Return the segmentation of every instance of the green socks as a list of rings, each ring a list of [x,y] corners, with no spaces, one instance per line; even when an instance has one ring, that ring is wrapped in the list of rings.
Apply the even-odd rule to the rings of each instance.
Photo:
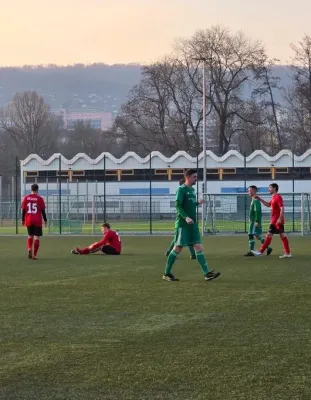
[[[174,239],[173,239],[167,251],[166,252],[167,257],[169,254],[170,254],[174,247],[175,243],[174,244]]]
[[[172,250],[167,258],[167,263],[165,269],[165,275],[166,275],[170,274],[172,267],[175,261],[177,256],[178,256],[178,253],[173,250]]]
[[[250,239],[249,242],[249,250],[252,251],[254,250],[255,246],[255,240],[254,239]]]
[[[204,275],[208,274],[208,268],[207,263],[203,254],[201,251],[197,251],[199,252],[196,252],[196,256],[197,260],[199,263],[201,267],[202,271]]]
[[[189,249],[191,256],[195,256],[195,254],[196,254],[193,246],[191,245],[190,244]]]

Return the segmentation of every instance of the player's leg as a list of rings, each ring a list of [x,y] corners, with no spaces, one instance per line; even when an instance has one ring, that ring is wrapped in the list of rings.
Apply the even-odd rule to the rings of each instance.
[[[260,256],[267,250],[271,243],[274,234],[277,233],[277,229],[276,229],[275,225],[271,224],[269,230],[263,243],[259,251],[253,251],[253,254],[256,256]]]
[[[253,256],[255,255],[251,252],[254,250],[255,246],[255,236],[254,238],[255,230],[255,224],[254,222],[250,222],[249,226],[248,235],[249,250],[245,255],[246,257]]]
[[[189,247],[190,254],[190,258],[192,259],[196,259],[196,253],[194,249],[193,245],[189,245],[188,247]]]
[[[209,271],[207,262],[204,256],[202,247],[201,242],[201,236],[198,225],[196,223],[192,228],[192,235],[191,240],[193,244],[194,249],[196,253],[196,258],[201,267],[202,273],[203,271],[204,279],[207,281],[212,280],[218,277],[221,274],[213,271]]]
[[[107,245],[104,246],[100,249],[98,250],[101,250],[103,254],[110,255],[119,255],[119,253],[117,253],[116,249],[111,246]]]
[[[291,253],[288,239],[285,233],[284,232],[284,225],[278,225],[279,233],[282,243],[284,250],[284,254],[278,258],[290,258],[292,257]]]
[[[42,235],[42,227],[35,227],[34,230],[34,250],[33,259],[37,259],[37,257],[40,245],[40,238]]]
[[[261,225],[257,225],[257,227],[255,229],[255,238],[263,245],[265,241],[265,238],[262,237],[262,229]],[[267,256],[268,256],[272,253],[273,249],[272,248],[268,246],[267,249]]]
[[[172,250],[173,250],[175,242],[174,244],[174,240],[175,240],[174,237],[170,245],[165,254],[165,255],[167,258]]]
[[[27,227],[28,236],[27,240],[27,244],[28,258],[31,259],[32,259],[33,253],[33,240],[34,242],[33,229],[35,227],[29,226],[31,227]]]
[[[164,273],[163,275],[163,279],[169,281],[174,281],[178,280],[171,272],[173,266],[179,253],[180,253],[183,247],[189,245],[188,238],[188,232],[186,228],[176,228],[175,230],[174,241],[174,246],[167,258],[167,260]]]

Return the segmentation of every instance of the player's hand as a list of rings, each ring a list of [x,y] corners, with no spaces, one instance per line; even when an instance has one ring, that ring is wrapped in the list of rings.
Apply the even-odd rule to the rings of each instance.
[[[46,229],[48,226],[48,222],[44,222],[46,223],[44,224]]]
[[[279,225],[283,223],[282,222],[280,218],[277,220],[277,224]]]
[[[190,217],[186,217],[186,220],[187,224],[193,224],[194,222]]]
[[[254,225],[256,227],[258,227],[258,223],[256,221]]]
[[[205,204],[203,203],[205,202],[204,199],[200,199],[199,201],[199,205]]]

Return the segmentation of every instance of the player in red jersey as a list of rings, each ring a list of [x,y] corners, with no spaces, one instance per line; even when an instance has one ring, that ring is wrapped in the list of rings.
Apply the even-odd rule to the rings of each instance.
[[[22,205],[22,224],[27,227],[28,235],[27,244],[28,254],[28,258],[36,260],[40,244],[40,238],[43,234],[42,229],[42,217],[47,227],[47,219],[45,209],[45,203],[42,197],[38,195],[39,188],[37,184],[33,184],[31,187],[31,193],[23,198]]]
[[[93,253],[100,251],[104,254],[113,255],[120,255],[121,253],[122,244],[119,236],[117,232],[113,231],[108,223],[104,223],[101,228],[101,230],[104,236],[103,236],[102,240],[95,243],[83,249],[77,248],[71,251],[72,254],[77,254],[81,255]]]
[[[272,196],[270,203],[264,200],[257,196],[258,200],[267,207],[271,207],[271,218],[269,230],[266,236],[265,242],[263,244],[259,252],[253,250],[253,254],[257,256],[261,256],[271,243],[274,234],[279,234],[282,241],[283,246],[284,250],[284,254],[278,258],[290,258],[292,257],[289,246],[289,242],[284,230],[284,225],[285,221],[284,216],[284,205],[282,196],[278,192],[279,188],[277,183],[272,183],[269,187],[269,191]]]

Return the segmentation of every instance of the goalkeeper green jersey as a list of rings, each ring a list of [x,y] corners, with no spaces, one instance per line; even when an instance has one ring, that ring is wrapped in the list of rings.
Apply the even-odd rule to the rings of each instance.
[[[183,185],[178,188],[176,195],[176,213],[177,211],[176,217],[175,228],[187,227],[189,226],[186,221],[186,217],[191,218],[196,224],[197,216],[197,208],[198,204],[194,188],[186,186],[187,185]]]
[[[259,224],[261,224],[262,220],[262,214],[261,205],[260,201],[256,199],[252,199],[250,206],[250,210],[249,215],[250,222],[255,222]]]

